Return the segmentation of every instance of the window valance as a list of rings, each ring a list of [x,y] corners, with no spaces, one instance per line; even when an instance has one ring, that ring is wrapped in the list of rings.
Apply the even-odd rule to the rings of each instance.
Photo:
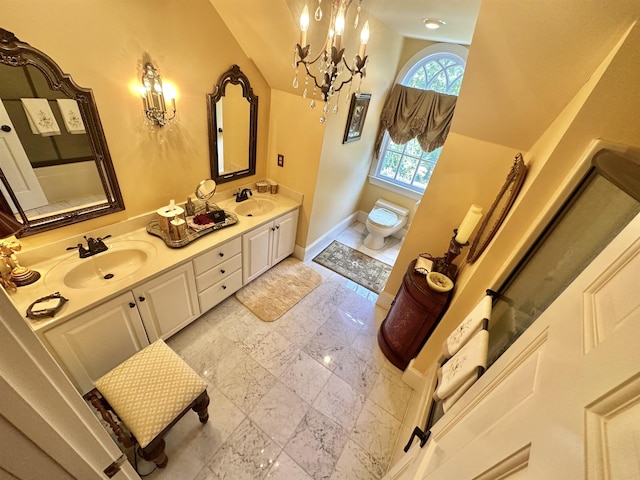
[[[456,105],[457,96],[444,94],[429,90],[424,90],[395,84],[385,103],[381,115],[380,127],[375,146],[375,155],[378,156],[385,130],[389,133],[391,139],[397,144],[405,144],[413,138],[417,140],[424,151],[430,152],[443,145],[448,134]]]

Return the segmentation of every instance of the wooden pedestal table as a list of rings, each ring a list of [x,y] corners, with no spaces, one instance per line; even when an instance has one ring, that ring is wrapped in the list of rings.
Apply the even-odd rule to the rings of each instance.
[[[401,286],[378,333],[378,343],[385,356],[397,367],[403,370],[407,367],[411,359],[416,356],[437,325],[447,307],[452,292],[440,293],[433,290],[428,286],[425,275],[415,272],[414,267],[417,260],[413,260],[409,265]]]

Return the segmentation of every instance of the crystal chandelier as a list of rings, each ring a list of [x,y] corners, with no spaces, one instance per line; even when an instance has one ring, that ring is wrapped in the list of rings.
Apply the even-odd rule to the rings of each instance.
[[[347,84],[348,90],[345,101],[349,101],[349,95],[354,77],[359,76],[356,96],[360,94],[360,82],[366,75],[365,66],[368,58],[365,54],[369,36],[369,22],[365,22],[361,32],[359,53],[353,57],[351,64],[345,59],[342,43],[345,27],[345,19],[350,7],[354,0],[325,0],[330,9],[329,28],[326,39],[318,54],[311,54],[311,47],[307,42],[307,33],[309,26],[309,12],[306,4],[300,18],[300,42],[296,45],[294,53],[294,61],[295,75],[293,81],[293,88],[299,88],[298,78],[301,65],[304,69],[304,86],[303,97],[307,99],[309,86],[313,87],[310,108],[315,109],[317,94],[324,103],[320,122],[324,123],[329,110],[329,103],[335,96],[335,103],[332,111],[337,114],[340,91]],[[323,17],[322,0],[318,0],[318,5],[315,11],[314,18],[319,22]],[[358,28],[362,0],[358,0],[354,24],[354,29]]]

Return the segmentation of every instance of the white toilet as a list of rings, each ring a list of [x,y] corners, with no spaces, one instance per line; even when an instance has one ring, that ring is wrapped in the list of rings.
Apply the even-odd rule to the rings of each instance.
[[[364,241],[364,245],[369,248],[375,250],[381,249],[384,246],[385,238],[399,231],[407,223],[409,210],[405,208],[391,203],[380,198],[375,204],[365,223],[368,233]]]

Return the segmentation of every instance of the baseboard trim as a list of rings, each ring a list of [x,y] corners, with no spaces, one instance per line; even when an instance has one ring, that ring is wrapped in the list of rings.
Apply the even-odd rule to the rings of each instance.
[[[435,390],[437,381],[437,366],[435,363],[425,374],[414,367],[414,359],[412,359],[402,375],[402,380],[414,390],[415,400],[409,403],[407,411],[403,420],[403,427],[408,427],[412,430],[416,425],[423,429],[426,424],[427,419],[431,405],[432,393]]]
[[[346,218],[310,245],[305,248],[300,247],[296,254],[294,251],[294,255],[298,258],[306,261],[313,258],[329,245],[334,238],[349,227],[349,226],[357,221],[358,213],[360,212],[355,212]]]
[[[395,299],[395,295],[393,295],[385,291],[382,291],[378,296],[378,300],[377,298],[376,305],[377,305],[384,309],[388,311],[391,307],[391,305]]]
[[[405,370],[402,376],[402,380],[413,389],[402,423],[399,435],[395,444],[392,456],[392,463],[389,470],[389,474],[383,478],[400,478],[399,473],[405,469],[409,460],[403,449],[406,443],[409,439],[414,428],[417,426],[424,430],[431,405],[431,395],[435,388],[437,379],[437,368],[433,367],[424,374],[414,367],[414,360],[411,360],[408,367]],[[415,455],[416,448],[413,448],[409,455]],[[394,472],[392,476],[390,472]]]

